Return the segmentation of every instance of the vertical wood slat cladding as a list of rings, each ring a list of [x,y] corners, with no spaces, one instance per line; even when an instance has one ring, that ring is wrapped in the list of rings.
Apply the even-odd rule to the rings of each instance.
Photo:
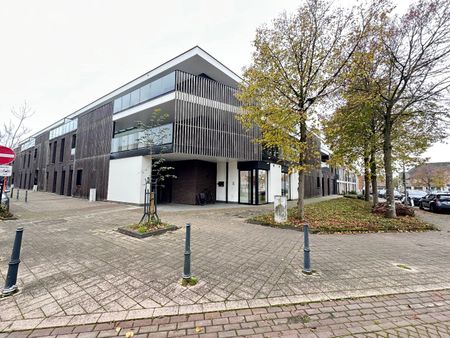
[[[111,143],[113,131],[113,123],[112,119],[113,111],[113,103],[110,102],[90,112],[78,117],[78,127],[73,178],[72,192],[74,196],[88,198],[90,188],[97,188],[97,199],[102,200],[107,199],[107,191],[109,168],[109,160],[111,148]],[[82,181],[80,186],[76,186],[77,170],[82,170]],[[66,176],[69,176],[67,172]]]
[[[20,148],[16,149],[17,157],[13,164],[14,186],[23,189],[31,189],[36,182],[39,190],[45,190],[45,184],[44,180],[47,167],[46,156],[47,158],[48,136],[48,132],[37,136],[35,139],[35,146],[20,152]],[[36,150],[36,158],[34,156]]]
[[[176,71],[175,111],[174,151],[181,153],[248,160],[261,160],[261,147],[252,141],[259,136],[257,127],[247,131],[236,118],[240,105],[235,97],[236,89],[223,85],[212,80],[182,72]]]

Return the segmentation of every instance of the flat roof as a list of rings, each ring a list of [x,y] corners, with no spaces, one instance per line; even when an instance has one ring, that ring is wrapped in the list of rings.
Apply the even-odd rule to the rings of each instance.
[[[47,127],[35,133],[19,143],[19,146],[26,142],[30,139],[59,126],[63,124],[66,119],[73,119],[98,107],[114,99],[123,93],[130,90],[139,85],[159,75],[164,75],[177,69],[177,66],[184,63],[188,69],[193,67],[196,62],[203,60],[203,66],[210,65],[209,72],[214,72],[212,79],[219,77],[221,82],[227,85],[234,87],[243,79],[238,75],[200,47],[195,45],[194,47],[165,62],[140,76],[119,87],[68,115]]]

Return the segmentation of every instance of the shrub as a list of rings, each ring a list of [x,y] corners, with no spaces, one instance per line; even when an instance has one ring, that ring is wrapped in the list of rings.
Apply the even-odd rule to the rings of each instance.
[[[396,203],[395,206],[397,216],[414,216],[414,210],[413,208],[400,203]],[[373,206],[372,212],[376,214],[384,215],[386,211],[387,206],[387,202],[380,202],[382,203],[378,203],[374,208]]]

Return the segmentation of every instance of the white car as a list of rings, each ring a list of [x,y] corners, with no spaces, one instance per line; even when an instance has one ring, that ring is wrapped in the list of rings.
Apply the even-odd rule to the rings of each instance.
[[[419,206],[419,202],[421,198],[425,197],[428,194],[424,191],[420,190],[407,190],[408,198],[407,204],[413,206]],[[402,199],[402,203],[405,203],[405,195]]]

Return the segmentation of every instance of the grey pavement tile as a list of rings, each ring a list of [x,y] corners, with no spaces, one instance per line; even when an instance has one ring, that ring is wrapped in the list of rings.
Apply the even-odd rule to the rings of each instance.
[[[141,209],[113,203],[94,203],[39,192],[27,205],[18,201],[13,207],[21,217],[20,221],[4,222],[0,239],[0,257],[7,257],[14,229],[19,222],[25,225],[20,276],[22,292],[14,296],[15,301],[0,301],[0,320],[4,321],[47,317],[51,318],[63,313],[77,317],[87,313],[102,313],[122,311],[127,314],[144,309],[163,308],[156,311],[161,314],[186,313],[200,311],[217,311],[229,308],[240,308],[326,300],[332,298],[372,296],[392,293],[446,289],[450,287],[450,267],[446,265],[446,258],[450,256],[450,235],[446,228],[439,232],[391,234],[331,235],[311,235],[311,254],[316,275],[306,276],[301,273],[302,254],[302,233],[244,223],[246,215],[263,210],[270,210],[270,206],[194,210],[189,208],[183,211],[161,211],[161,217],[175,224],[184,224],[188,218],[192,224],[192,271],[201,280],[195,288],[183,289],[178,285],[183,263],[183,231],[176,231],[168,235],[139,240],[116,233],[113,228],[139,217]],[[394,265],[399,262],[414,267],[414,272],[403,271]],[[4,265],[0,265],[0,283],[6,272]],[[450,217],[446,214],[432,217]]]

